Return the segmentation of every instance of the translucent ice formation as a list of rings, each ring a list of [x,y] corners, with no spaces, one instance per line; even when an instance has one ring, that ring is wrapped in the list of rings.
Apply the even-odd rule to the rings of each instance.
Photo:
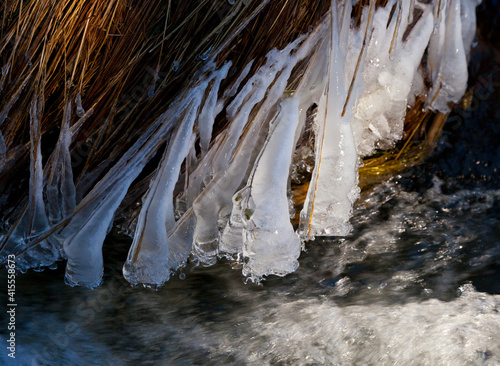
[[[173,197],[175,186],[178,180],[182,163],[187,156],[194,143],[194,136],[193,129],[195,120],[202,101],[203,94],[213,78],[215,91],[211,91],[205,105],[200,114],[199,122],[204,124],[201,129],[206,136],[207,124],[213,123],[214,113],[206,111],[215,109],[215,98],[221,79],[225,78],[230,64],[228,63],[212,77],[208,77],[191,90],[184,103],[184,116],[170,140],[169,144],[143,203],[141,212],[139,216],[133,243],[126,263],[124,267],[124,274],[128,281],[134,284],[140,283],[161,284],[168,279],[170,266],[169,257],[175,256],[174,252],[182,250],[169,245],[168,235],[173,232],[176,225],[174,214]],[[184,245],[188,245],[187,255],[190,251],[190,242],[186,241]],[[212,118],[206,118],[211,114]],[[203,141],[207,141],[206,137]]]
[[[249,276],[261,276],[269,274],[286,274],[297,268],[301,245],[299,237],[295,232],[290,221],[287,192],[289,169],[295,143],[294,135],[299,121],[298,97],[292,97],[282,101],[277,118],[271,123],[269,137],[255,163],[253,171],[245,188],[237,193],[234,200],[242,200],[239,216],[243,224],[243,255],[248,259],[243,268],[243,274]]]
[[[331,14],[330,45],[329,50],[330,56],[326,88],[319,101],[318,112],[318,123],[316,137],[316,164],[301,217],[302,236],[306,238],[318,235],[346,235],[351,229],[349,222],[352,206],[357,197],[358,192],[357,183],[357,155],[351,127],[351,116],[352,102],[359,92],[360,84],[352,77],[352,83],[354,92],[353,98],[348,99],[348,89],[345,68],[349,35],[350,3],[346,3],[342,14],[338,16],[336,6],[332,5]]]
[[[130,187],[152,157],[167,142],[163,156],[139,205],[140,213],[128,230],[134,237],[124,269],[124,275],[131,284],[161,285],[191,257],[195,263],[214,264],[219,255],[243,259],[243,275],[255,281],[271,274],[282,276],[295,270],[303,241],[322,235],[346,235],[352,229],[349,221],[353,204],[358,196],[358,164],[360,156],[370,154],[377,148],[388,148],[402,138],[406,110],[419,98],[426,100],[425,108],[446,113],[464,95],[467,79],[467,60],[475,29],[475,0],[442,0],[438,1],[392,0],[382,3],[373,0],[366,6],[346,0],[332,3],[330,10],[315,27],[280,50],[274,48],[261,60],[254,60],[238,71],[228,62],[215,64],[216,53],[155,122],[107,172],[95,186],[88,189],[75,188],[70,153],[72,130],[80,127],[78,123],[70,125],[72,108],[81,121],[86,117],[80,94],[74,100],[76,108],[67,102],[56,148],[43,167],[39,142],[43,137],[39,127],[41,102],[34,100],[31,111],[31,161],[29,198],[18,218],[0,238],[2,258],[9,253],[25,253],[24,268],[43,266],[67,256],[67,279],[68,283],[94,287],[101,282],[103,270],[102,244]],[[306,130],[314,137],[314,168],[297,231],[290,221],[290,178],[294,153]],[[4,135],[0,134],[0,173],[9,153],[12,157],[15,150],[5,143]],[[316,111],[312,128],[306,126],[307,113],[313,106]],[[226,122],[224,129],[216,124],[219,119]]]

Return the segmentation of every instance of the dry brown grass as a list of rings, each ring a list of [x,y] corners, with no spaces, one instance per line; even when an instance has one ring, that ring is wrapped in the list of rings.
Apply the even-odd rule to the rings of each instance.
[[[52,169],[49,157],[53,150],[63,118],[65,105],[80,95],[87,114],[78,117],[73,110],[70,123],[73,134],[72,154],[79,163],[74,165],[75,181],[83,195],[149,126],[191,79],[204,62],[205,56],[218,52],[218,63],[230,58],[239,69],[252,59],[256,59],[254,67],[258,67],[270,48],[281,47],[303,33],[325,13],[329,2],[305,1],[288,1],[280,2],[258,1],[237,2],[231,6],[225,1],[140,1],[132,2],[123,0],[99,1],[45,0],[33,1],[13,0],[0,5],[1,26],[0,35],[0,61],[2,67],[0,109],[0,129],[4,137],[7,151],[3,167],[9,167],[0,176],[0,190],[14,187],[7,182],[13,178],[23,182],[22,190],[26,195],[29,160],[29,110],[34,100],[40,100],[42,152],[44,156],[45,169]],[[17,200],[9,196],[10,206],[15,205]],[[233,82],[238,75],[232,75],[226,83]],[[226,124],[221,120],[219,130]]]

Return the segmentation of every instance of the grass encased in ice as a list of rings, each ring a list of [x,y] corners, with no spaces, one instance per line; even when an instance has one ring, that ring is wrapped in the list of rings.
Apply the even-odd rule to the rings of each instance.
[[[277,162],[265,149],[278,143],[271,127],[281,128],[276,108],[288,108],[296,104],[286,101],[287,93],[301,96],[300,85],[316,56],[312,53],[297,57],[301,44],[283,51],[301,35],[318,32],[320,18],[324,24],[330,3],[312,1],[274,2],[248,0],[229,4],[225,1],[180,2],[176,1],[126,3],[122,1],[100,2],[67,1],[11,2],[2,6],[1,51],[2,73],[0,83],[0,188],[3,232],[1,250],[21,255],[20,266],[25,268],[43,266],[67,256],[69,281],[90,286],[98,284],[102,275],[102,258],[100,246],[113,221],[136,235],[129,257],[129,271],[149,244],[162,249],[150,251],[151,259],[164,252],[164,272],[139,265],[141,271],[154,271],[131,281],[160,284],[169,277],[170,269],[182,264],[190,250],[173,243],[194,241],[193,254],[197,260],[210,263],[217,254],[218,236],[234,206],[242,205],[243,215],[234,213],[237,221],[254,214],[253,203],[247,200],[236,204],[234,194],[250,176],[266,176],[254,160],[259,156],[268,168]],[[331,44],[341,47],[330,55],[340,59],[329,66],[331,84],[344,72],[337,62],[343,63],[347,54],[357,57],[357,63],[347,64],[341,100],[310,100],[339,114],[341,136],[350,136],[350,129],[340,122],[350,120],[351,109],[362,91],[361,83],[376,85],[358,68],[371,48],[371,21],[383,20],[394,29],[384,39],[391,55],[401,49],[400,45],[418,36],[419,17],[431,17],[430,9],[444,12],[446,6],[421,4],[415,9],[405,1],[355,3],[351,16],[348,4],[334,3],[332,9],[338,8],[343,43],[335,45],[338,35],[331,31]],[[426,82],[434,86],[432,99],[424,104],[437,109],[443,109],[443,102],[455,102],[461,86],[448,88],[450,74],[442,58],[451,57],[439,47],[445,38],[457,44],[459,25],[456,0],[442,3],[451,5],[449,26],[440,28],[434,48],[429,48],[429,59],[436,60],[436,66],[429,68]],[[428,112],[406,114],[407,141],[411,141],[415,131],[424,131]],[[153,224],[149,216],[166,220],[164,236],[143,243],[142,231]],[[215,203],[205,198],[220,182],[227,182],[226,196]],[[402,169],[413,155],[406,143],[396,160],[404,162],[391,165]],[[161,198],[168,201],[156,214],[148,211],[148,205]],[[433,123],[429,129],[429,147],[433,142],[440,125]],[[380,139],[385,125],[370,125],[370,130]],[[354,50],[346,50],[349,27],[356,29],[351,36]],[[230,168],[237,167],[239,181],[230,183]],[[309,208],[307,237],[311,234],[313,219],[313,209]],[[259,92],[245,89],[253,80],[264,89]],[[347,233],[347,227],[341,230],[317,229],[316,233]],[[242,224],[243,235],[252,240],[247,219]],[[285,274],[288,270],[259,271],[256,276],[270,273]],[[267,67],[273,76],[268,80],[259,76]],[[402,130],[391,135],[389,146],[402,135]],[[245,164],[235,163],[242,154],[248,154]],[[341,218],[345,223],[350,213],[348,206]],[[327,178],[315,171],[313,181]],[[396,71],[400,60],[389,58]],[[381,83],[399,85],[386,77]],[[346,187],[350,202],[356,195]],[[232,140],[230,149],[224,147],[225,139]],[[212,173],[202,167],[214,163]],[[233,132],[239,118],[240,132]],[[438,23],[445,18],[432,14]],[[171,174],[165,182],[162,171]],[[473,2],[465,0],[469,12]],[[330,130],[327,126],[317,137]]]

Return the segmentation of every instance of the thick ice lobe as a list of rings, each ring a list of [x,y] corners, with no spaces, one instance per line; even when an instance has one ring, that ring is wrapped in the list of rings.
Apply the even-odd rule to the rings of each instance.
[[[238,197],[242,201],[239,215],[243,223],[243,256],[247,259],[243,268],[243,274],[257,279],[265,275],[273,274],[284,275],[294,271],[298,266],[297,260],[300,254],[301,242],[290,221],[287,192],[289,170],[295,145],[295,132],[299,120],[298,97],[293,97],[282,100],[280,107],[280,111],[277,117],[270,126],[269,136],[257,159],[252,173],[246,187],[235,195],[234,201],[238,201]]]
[[[413,18],[414,25],[406,20],[412,18],[408,2],[390,1],[386,7],[377,9],[373,17],[373,32],[369,40],[366,59],[363,68],[365,92],[358,100],[353,110],[354,116],[352,123],[357,148],[360,155],[369,155],[377,148],[386,149],[392,147],[403,135],[403,129],[407,106],[413,104],[417,96],[427,97],[427,107],[444,113],[449,112],[452,105],[460,100],[465,90],[467,78],[467,54],[472,42],[475,30],[475,11],[476,1],[444,1],[432,3],[415,2],[414,9],[419,16]],[[427,68],[431,75],[432,89],[426,91],[423,80],[422,57],[427,49],[428,55]],[[352,42],[349,52],[349,58],[358,53],[361,42],[358,35],[357,42]]]
[[[390,1],[386,7],[377,9],[373,16],[373,30],[367,46],[367,53],[363,69],[363,78],[365,90],[358,100],[353,110],[354,118],[352,122],[356,144],[359,155],[368,155],[373,152],[375,148],[389,148],[402,137],[404,120],[409,99],[415,98],[413,94],[422,92],[418,86],[423,84],[422,77],[418,70],[423,55],[427,47],[434,25],[431,5],[427,5],[418,3],[417,7],[423,11],[415,25],[403,39],[408,27],[409,7],[406,2]],[[359,42],[351,47],[350,54],[357,52],[360,47]],[[391,10],[394,6],[395,10],[391,17]]]
[[[350,11],[346,11],[339,21],[335,4],[331,11],[332,26],[331,27],[329,76],[327,87],[318,107],[318,124],[316,136],[316,162],[303,211],[301,213],[301,234],[305,239],[319,235],[346,235],[351,229],[349,222],[353,204],[357,196],[357,155],[350,123],[350,113],[343,115],[344,104],[348,103],[346,111],[353,107],[347,100],[347,88],[345,84],[345,67],[349,20]],[[357,94],[360,87],[359,83],[353,87]]]

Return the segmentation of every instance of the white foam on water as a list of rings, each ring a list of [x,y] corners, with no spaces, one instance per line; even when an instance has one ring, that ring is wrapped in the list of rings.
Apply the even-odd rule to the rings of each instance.
[[[240,328],[242,334],[239,342],[227,336],[219,347],[230,347],[238,352],[246,364],[273,364],[280,363],[300,365],[320,364],[341,365],[494,365],[500,364],[500,343],[497,338],[500,333],[500,296],[475,292],[470,285],[460,288],[461,296],[451,302],[443,302],[435,299],[398,305],[357,305],[341,307],[326,299],[306,299],[288,302],[284,301],[266,305],[264,310],[257,310],[247,315],[253,321],[248,324],[248,329]]]

